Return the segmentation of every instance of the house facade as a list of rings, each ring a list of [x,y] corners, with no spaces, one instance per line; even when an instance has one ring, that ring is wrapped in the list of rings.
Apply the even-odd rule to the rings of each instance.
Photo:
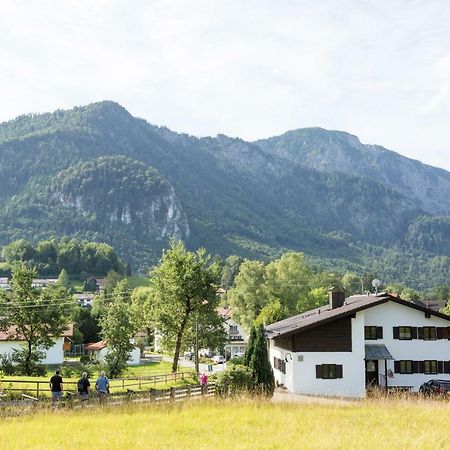
[[[219,308],[218,313],[224,321],[224,326],[226,330],[227,336],[227,341],[224,348],[225,352],[224,356],[228,359],[233,357],[244,353],[246,349],[248,340],[247,334],[240,324],[235,321],[232,317],[231,310],[230,308]]]
[[[329,305],[289,318],[266,327],[270,348],[270,358],[277,384],[287,387],[290,392],[303,394],[352,397],[364,397],[368,388],[395,388],[418,391],[422,383],[431,379],[450,379],[450,317],[424,307],[387,294],[353,296],[346,299],[343,293],[331,292]]]
[[[73,335],[73,326],[71,323],[66,330],[59,336],[53,338],[54,344],[47,350],[42,349],[45,356],[40,362],[46,365],[61,365],[64,361],[64,351],[70,349],[71,338]],[[10,327],[8,330],[0,332],[0,354],[5,355],[11,354],[15,350],[20,350],[26,342],[17,333],[15,327]]]
[[[84,348],[85,350],[92,360],[94,360],[99,363],[104,363],[109,352],[109,350],[106,342],[104,340],[94,343],[86,344]],[[140,355],[141,353],[139,347],[133,347],[130,353],[130,356],[127,362],[127,364],[131,366],[140,364]]]

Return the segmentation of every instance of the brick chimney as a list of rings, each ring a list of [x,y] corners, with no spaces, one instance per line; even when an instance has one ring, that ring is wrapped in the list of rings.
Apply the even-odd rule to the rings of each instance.
[[[331,288],[329,292],[329,300],[330,308],[333,309],[341,307],[344,304],[345,300],[345,293],[343,289],[341,288]]]

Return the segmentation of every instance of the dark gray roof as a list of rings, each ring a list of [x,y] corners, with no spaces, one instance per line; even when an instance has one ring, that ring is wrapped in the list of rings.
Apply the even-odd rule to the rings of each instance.
[[[365,346],[365,359],[368,360],[390,360],[394,359],[384,344],[368,344],[366,345]]]
[[[386,293],[379,293],[381,294],[357,295],[346,298],[344,305],[340,307],[333,309],[328,305],[288,318],[270,325],[266,327],[267,337],[272,338],[279,336],[292,334],[299,330],[306,330],[353,314],[359,311],[366,309],[391,301],[406,306],[423,311],[429,314],[443,318],[450,321],[450,317],[427,308],[401,299],[390,295]]]

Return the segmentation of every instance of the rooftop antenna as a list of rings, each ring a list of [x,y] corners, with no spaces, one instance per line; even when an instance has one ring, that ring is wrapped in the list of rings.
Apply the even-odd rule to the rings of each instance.
[[[372,285],[375,289],[375,294],[379,293],[378,292],[378,288],[380,287],[381,283],[382,282],[378,279],[374,279],[372,282]]]

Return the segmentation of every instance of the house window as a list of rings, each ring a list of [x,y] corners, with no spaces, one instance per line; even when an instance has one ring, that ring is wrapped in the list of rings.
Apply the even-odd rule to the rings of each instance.
[[[365,339],[368,340],[376,340],[377,338],[377,327],[375,326],[365,326]]]
[[[332,364],[323,364],[321,365],[316,365],[316,378],[327,379],[334,379],[343,378],[343,367],[342,365]]]
[[[277,371],[278,370],[284,374],[286,373],[286,362],[283,360],[279,358],[274,357],[274,367]]]
[[[399,373],[402,374],[412,374],[413,372],[413,362],[410,360],[401,360],[399,363]]]
[[[383,329],[382,327],[372,326],[365,326],[365,339],[368,340],[372,340],[383,339]]]
[[[435,360],[426,360],[428,361],[424,361],[424,373],[427,374],[437,374],[438,372],[437,361]]]
[[[437,338],[436,327],[423,327],[423,339],[426,340],[436,340]]]
[[[402,340],[410,340],[412,339],[411,328],[410,326],[405,326],[407,327],[399,327],[399,339]]]

